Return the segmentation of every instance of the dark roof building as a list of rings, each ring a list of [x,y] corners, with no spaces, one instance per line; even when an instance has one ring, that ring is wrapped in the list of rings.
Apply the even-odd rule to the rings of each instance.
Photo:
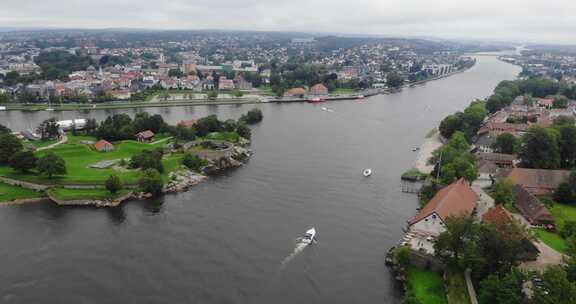
[[[147,142],[152,141],[155,135],[152,131],[148,130],[136,134],[136,139],[141,142]]]
[[[537,225],[542,225],[549,224],[554,222],[553,216],[543,203],[541,203],[539,199],[527,190],[521,185],[515,185],[513,188],[515,206],[519,209],[523,216],[527,219],[530,224]]]

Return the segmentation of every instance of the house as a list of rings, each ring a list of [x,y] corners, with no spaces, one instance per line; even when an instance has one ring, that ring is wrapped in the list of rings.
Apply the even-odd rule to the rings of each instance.
[[[251,90],[252,88],[252,84],[244,79],[244,77],[239,72],[234,79],[234,83],[236,88],[242,90]]]
[[[566,170],[531,169],[527,168],[512,168],[512,169],[504,171],[498,177],[511,179],[514,185],[520,185],[533,195],[544,195],[552,193],[557,188],[559,184],[563,182],[568,178],[570,171]]]
[[[488,210],[482,217],[482,222],[489,224],[493,224],[496,228],[506,240],[513,240],[520,241],[520,246],[521,250],[518,254],[520,260],[535,260],[540,253],[538,249],[530,240],[529,234],[527,234],[525,229],[518,227],[521,223],[505,208],[501,205],[496,205]]]
[[[306,90],[302,88],[293,88],[288,90],[284,93],[284,97],[294,97],[303,98],[306,94]]]
[[[181,126],[188,128],[191,128],[196,124],[197,120],[192,119],[190,120],[184,120],[179,122],[178,125]]]
[[[515,164],[516,160],[516,156],[511,154],[495,153],[487,153],[479,152],[481,153],[476,153],[477,160],[483,160],[491,162],[497,165],[498,167],[503,168],[512,168]]]
[[[472,215],[475,210],[478,200],[478,196],[464,179],[461,179],[440,190],[416,216],[408,222],[409,226],[407,236],[405,239],[406,243],[410,245],[412,249],[427,253],[434,253],[433,247],[434,239],[439,235],[446,230],[445,225],[447,217],[468,216]]]
[[[540,202],[538,198],[531,193],[525,188],[521,185],[516,185],[513,187],[514,201],[515,206],[519,209],[523,216],[527,219],[530,224],[535,225],[543,225],[552,224],[554,221],[553,216],[543,203]]]
[[[110,95],[117,99],[123,99],[123,100],[132,98],[131,97],[131,91],[127,89],[115,89],[117,90],[112,90],[108,92]]]
[[[316,84],[310,88],[310,94],[313,95],[319,96],[322,95],[326,95],[328,94],[328,90],[327,87],[320,83],[318,84]]]
[[[109,142],[105,140],[101,140],[94,144],[94,146],[95,150],[99,152],[107,152],[112,151],[115,149],[114,145]]]
[[[496,142],[496,136],[489,133],[482,133],[475,139],[474,146],[476,150],[485,153],[491,153],[494,151],[493,147]]]
[[[147,130],[136,134],[136,137],[137,141],[142,142],[151,142],[154,138],[155,134],[151,131],[149,130]]]
[[[219,79],[218,84],[218,88],[221,90],[232,90],[235,88],[233,80],[228,79],[224,76],[221,76]]]
[[[501,228],[506,225],[510,223],[514,223],[516,221],[510,212],[505,209],[502,205],[499,204],[494,207],[490,208],[482,217],[482,221],[485,223],[493,223],[497,228]]]

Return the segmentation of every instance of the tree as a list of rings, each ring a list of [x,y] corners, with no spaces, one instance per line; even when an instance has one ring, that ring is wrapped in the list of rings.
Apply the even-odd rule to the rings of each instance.
[[[0,164],[8,164],[13,155],[22,150],[23,146],[20,140],[15,136],[11,134],[2,134],[0,137]]]
[[[182,164],[191,170],[198,171],[200,171],[201,167],[204,165],[204,161],[199,157],[190,153],[186,153],[183,158],[182,160]]]
[[[568,99],[564,96],[558,95],[560,96],[555,96],[554,98],[552,107],[555,108],[567,108],[568,104]]]
[[[162,178],[160,174],[157,170],[153,169],[146,169],[143,173],[138,183],[142,191],[154,195],[158,195],[162,192],[163,186]]]
[[[560,165],[560,154],[557,135],[553,129],[547,129],[537,126],[531,126],[522,139],[522,146],[519,154],[526,167],[541,169],[557,169]]]
[[[106,180],[105,185],[106,188],[110,193],[115,194],[120,190],[124,187],[123,186],[119,177],[115,175],[112,175]]]
[[[242,91],[238,90],[237,89],[234,93],[234,96],[238,98],[242,97],[244,94]]]
[[[576,165],[576,126],[572,125],[564,125],[559,128],[559,139],[558,139],[560,151],[560,156],[562,165],[566,167],[572,167]]]
[[[457,217],[450,217],[446,219],[445,228],[447,229],[439,235],[434,243],[434,247],[436,255],[445,261],[447,264],[455,266],[460,266],[461,256],[467,245],[467,240],[469,240],[473,234],[473,230],[477,228],[471,216],[459,216]]]
[[[38,126],[37,131],[41,136],[43,140],[56,138],[60,136],[59,126],[55,118],[52,118],[45,120]]]
[[[222,122],[217,119],[219,118],[215,115],[209,115],[198,120],[195,125],[196,127],[197,134],[199,137],[203,137],[212,132],[220,132],[222,129]]]
[[[573,189],[569,183],[567,182],[563,182],[558,185],[559,186],[555,189],[553,197],[556,202],[566,204],[574,203],[575,199],[575,194]]]
[[[5,103],[6,103],[10,102],[10,98],[8,94],[4,93],[0,93],[0,104]]]
[[[509,133],[503,133],[499,135],[498,135],[494,144],[493,147],[498,153],[511,154],[512,154],[516,153],[518,146],[518,142],[517,138],[513,135]]]
[[[130,163],[130,168],[139,168],[143,170],[150,169],[154,169],[161,173],[165,171],[162,162],[162,156],[163,154],[161,149],[157,149],[153,151],[147,150],[142,151],[142,153],[132,156]]]
[[[522,286],[527,276],[518,270],[514,269],[512,271],[501,276],[495,275],[490,275],[481,281],[478,296],[478,300],[480,304],[513,304],[522,303],[524,296],[522,290]]]
[[[0,124],[0,134],[5,134],[10,133],[12,132],[10,128],[9,130],[9,128],[5,126]]]
[[[53,153],[49,153],[39,159],[37,163],[37,169],[40,174],[44,174],[51,178],[55,175],[59,175],[67,173],[65,162],[61,157],[56,155]]]
[[[404,81],[404,78],[397,73],[391,73],[387,75],[386,83],[388,87],[395,88],[395,89],[399,88],[403,85]]]
[[[394,257],[399,266],[406,268],[410,265],[410,248],[407,246],[399,246],[394,252]]]
[[[576,283],[572,282],[568,280],[566,271],[559,266],[551,266],[542,274],[543,284],[543,288],[535,288],[535,295],[536,303],[549,304],[569,304],[576,303]]]
[[[22,172],[26,172],[36,167],[37,159],[33,152],[27,151],[22,151],[15,153],[10,159],[10,166],[14,169]]]
[[[236,131],[240,137],[250,140],[249,139],[251,138],[251,132],[250,128],[243,123],[239,123]]]
[[[240,120],[245,123],[248,124],[254,124],[262,121],[263,117],[262,111],[256,108],[249,111],[245,114],[241,116]]]
[[[168,72],[168,76],[171,77],[175,77],[179,78],[183,76],[183,72],[179,69],[170,69]]]
[[[513,191],[513,182],[508,178],[499,181],[494,185],[493,194],[494,201],[498,204],[509,204],[513,203],[514,198]]]

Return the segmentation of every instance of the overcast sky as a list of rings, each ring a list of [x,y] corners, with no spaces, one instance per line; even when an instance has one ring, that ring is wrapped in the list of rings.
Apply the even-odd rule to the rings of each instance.
[[[377,34],[399,36],[429,36],[447,38],[491,39],[576,44],[576,0],[0,0],[0,27],[41,27],[108,28],[113,27],[167,29],[231,29],[254,30],[332,32],[363,34]]]

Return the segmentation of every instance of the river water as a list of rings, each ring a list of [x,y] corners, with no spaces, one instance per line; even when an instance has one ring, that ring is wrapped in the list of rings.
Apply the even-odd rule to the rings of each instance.
[[[410,149],[421,144],[425,135],[447,114],[462,109],[473,99],[487,97],[500,80],[515,78],[520,68],[498,61],[495,57],[479,56],[477,65],[466,72],[390,95],[375,96],[362,101],[339,101],[315,105],[303,103],[257,105],[264,112],[264,121],[253,128],[253,158],[246,166],[200,185],[185,193],[167,196],[151,201],[127,203],[117,209],[61,208],[46,204],[0,207],[0,302],[5,303],[400,303],[401,295],[384,263],[385,252],[399,240],[406,222],[415,212],[417,201],[415,196],[401,193],[399,175],[413,165],[416,155]],[[119,110],[84,113],[68,112],[0,112],[0,122],[16,130],[29,128],[52,116],[59,118],[92,117],[101,119],[110,114],[121,112],[132,114],[140,110]],[[217,106],[148,109],[149,113],[161,113],[170,123],[214,113],[223,118],[237,118],[255,105]],[[295,239],[311,226],[317,227],[319,243],[294,254]],[[361,170],[370,167],[375,171],[371,178],[364,178]]]

